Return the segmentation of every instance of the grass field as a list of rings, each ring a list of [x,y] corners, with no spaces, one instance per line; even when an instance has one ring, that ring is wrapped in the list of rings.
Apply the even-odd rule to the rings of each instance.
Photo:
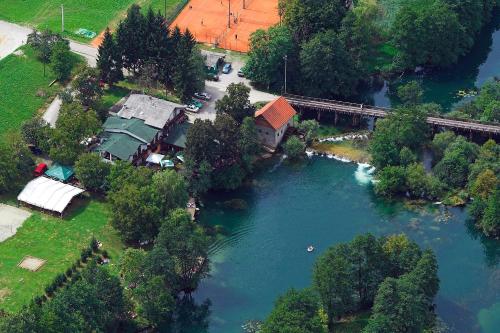
[[[80,28],[84,28],[98,34],[108,26],[113,27],[120,19],[124,17],[126,10],[135,2],[145,9],[151,6],[156,11],[160,10],[163,14],[164,8],[164,0],[113,0],[109,1],[101,0],[67,0],[63,1],[57,0],[1,0],[0,20],[4,20],[43,29],[47,28],[55,32],[61,32],[61,3],[64,3],[64,17],[65,35],[77,40],[90,42],[90,40],[73,33]],[[173,10],[183,0],[167,0],[167,13]]]
[[[9,311],[16,311],[29,302],[33,296],[42,295],[46,286],[51,282],[57,274],[65,272],[80,256],[81,249],[87,246],[93,234],[103,244],[103,248],[111,255],[111,263],[109,267],[116,272],[116,264],[123,249],[123,246],[117,234],[108,223],[105,203],[96,200],[80,199],[70,206],[66,219],[61,219],[52,217],[36,212],[30,217],[18,231],[16,235],[0,244],[0,308]],[[29,255],[47,260],[44,266],[38,272],[33,272],[16,267],[25,255]]]
[[[24,55],[20,56],[12,54],[1,60],[0,61],[0,115],[0,133],[3,134],[13,129],[18,129],[23,121],[32,117],[34,113],[52,99],[61,88],[57,83],[49,87],[50,82],[54,80],[54,76],[48,67],[44,78],[43,73],[43,65],[35,58],[33,50],[28,47],[23,47]]]

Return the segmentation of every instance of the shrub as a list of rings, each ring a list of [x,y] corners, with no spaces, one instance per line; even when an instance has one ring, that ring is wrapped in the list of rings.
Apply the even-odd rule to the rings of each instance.
[[[291,136],[286,142],[284,145],[284,150],[286,155],[292,160],[297,159],[303,156],[305,149],[305,143],[300,140],[297,136]]]
[[[70,278],[73,272],[72,268],[68,268],[66,271],[65,275],[69,278],[69,276]]]
[[[102,251],[102,256],[105,258],[109,258],[109,255],[107,251],[105,250]]]
[[[53,283],[51,284],[47,286],[46,285],[45,291],[48,296],[52,296],[54,291],[55,291],[55,289]]]
[[[99,244],[96,238],[95,237],[91,237],[93,238],[91,239],[89,247],[92,251],[92,252],[97,253],[99,250]]]
[[[75,269],[76,271],[76,267],[81,267],[81,260],[79,259],[77,259],[75,265],[76,265]]]

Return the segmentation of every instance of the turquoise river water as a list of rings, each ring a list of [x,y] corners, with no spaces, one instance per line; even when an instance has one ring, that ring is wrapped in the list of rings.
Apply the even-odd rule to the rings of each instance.
[[[434,205],[425,208],[411,209],[400,202],[392,203],[376,198],[373,194],[368,168],[351,163],[343,163],[332,159],[313,157],[303,164],[293,166],[275,160],[254,175],[253,183],[234,192],[211,195],[201,212],[200,219],[203,224],[222,225],[227,235],[220,238],[212,247],[212,275],[202,283],[195,297],[199,301],[209,298],[212,303],[210,321],[210,333],[242,333],[241,325],[249,319],[264,319],[271,310],[276,297],[292,287],[301,288],[310,285],[312,265],[316,257],[332,244],[351,240],[357,234],[369,232],[379,235],[384,235],[403,232],[423,246],[435,250],[439,263],[440,290],[436,301],[438,314],[453,332],[474,333],[500,333],[500,242],[485,239],[472,228],[464,209],[447,209]],[[482,32],[473,51],[455,67],[445,72],[412,76],[421,80],[425,90],[425,100],[440,103],[446,110],[462,100],[455,95],[458,90],[480,87],[486,80],[500,74],[500,14],[493,23]],[[370,98],[376,105],[391,105],[385,84],[380,90],[370,92]],[[246,203],[246,209],[230,209],[223,203],[232,199],[243,199]],[[309,254],[306,249],[311,243],[317,249]]]

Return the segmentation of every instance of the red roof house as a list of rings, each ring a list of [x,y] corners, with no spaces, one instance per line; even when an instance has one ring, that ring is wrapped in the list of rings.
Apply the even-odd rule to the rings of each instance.
[[[288,127],[293,125],[293,120],[296,112],[284,97],[280,97],[275,100],[270,102],[259,110],[255,112],[255,122],[258,132],[259,139],[263,144],[274,148],[278,146],[282,139]]]

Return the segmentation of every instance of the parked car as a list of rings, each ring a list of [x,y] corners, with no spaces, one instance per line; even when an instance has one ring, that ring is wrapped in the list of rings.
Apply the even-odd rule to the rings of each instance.
[[[38,177],[44,174],[47,169],[47,165],[45,163],[42,163],[38,164],[34,171],[34,176],[37,177]]]
[[[186,111],[197,113],[198,112],[200,108],[193,104],[188,104],[186,107]]]
[[[202,100],[209,101],[211,99],[211,95],[205,92],[201,92],[197,93],[194,93],[194,97]]]
[[[245,77],[245,75],[242,69],[239,69],[237,73],[238,77]]]
[[[223,68],[222,71],[225,74],[229,74],[232,68],[232,67],[231,63],[226,63]]]
[[[219,76],[216,74],[212,73],[208,73],[206,77],[208,81],[209,80],[214,81],[219,81]]]
[[[189,104],[193,105],[200,109],[203,107],[203,103],[200,103],[202,102],[195,100],[197,99],[192,99]]]
[[[187,104],[186,109],[188,111],[197,113],[203,106],[204,105],[200,102],[194,99],[193,99]]]

